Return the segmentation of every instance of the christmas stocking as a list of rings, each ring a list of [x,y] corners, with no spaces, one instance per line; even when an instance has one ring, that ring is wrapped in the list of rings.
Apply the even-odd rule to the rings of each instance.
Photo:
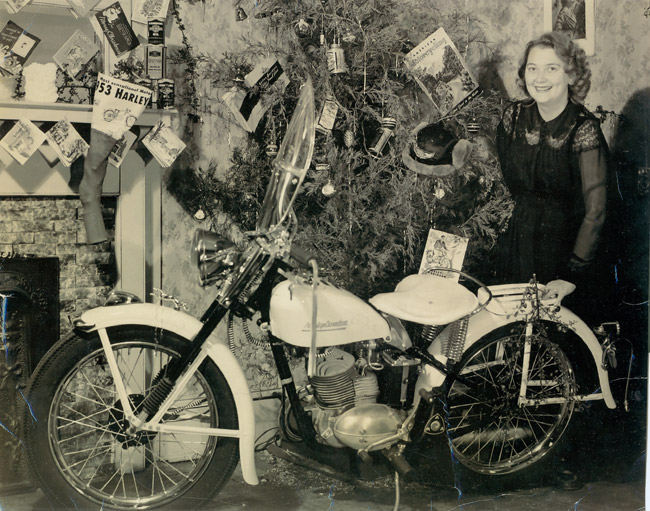
[[[101,205],[101,193],[107,165],[107,158],[114,146],[135,122],[144,109],[152,94],[150,89],[99,73],[95,92],[91,125],[90,145],[84,164],[83,176],[79,188],[80,199],[84,208],[84,220],[88,243],[99,243],[108,239],[102,216]]]
[[[84,210],[84,221],[86,232],[87,243],[93,244],[102,242],[108,239],[102,215],[101,202],[102,188],[107,166],[107,158],[118,140],[103,132],[91,128],[90,145],[84,164],[84,172],[79,188],[79,194]]]

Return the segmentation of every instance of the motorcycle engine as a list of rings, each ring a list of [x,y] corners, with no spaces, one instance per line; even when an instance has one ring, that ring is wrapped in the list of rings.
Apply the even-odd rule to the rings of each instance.
[[[315,428],[321,442],[336,447],[346,446],[356,449],[364,449],[378,441],[395,434],[405,417],[405,413],[378,402],[379,386],[375,368],[362,357],[357,357],[338,348],[333,348],[317,359],[316,368],[313,377],[309,378],[309,392],[305,409],[310,411]]]

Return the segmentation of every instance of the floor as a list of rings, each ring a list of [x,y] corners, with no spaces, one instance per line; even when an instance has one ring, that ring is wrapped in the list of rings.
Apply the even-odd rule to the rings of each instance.
[[[287,454],[272,448],[258,452],[256,461],[260,484],[255,487],[245,485],[238,467],[230,481],[218,495],[202,509],[210,511],[396,511],[569,511],[636,511],[645,509],[647,382],[644,375],[631,383],[628,393],[629,412],[621,406],[615,410],[607,410],[602,403],[591,403],[575,414],[561,456],[548,456],[541,470],[527,469],[507,479],[492,479],[481,480],[460,471],[453,461],[444,434],[436,445],[421,453],[414,453],[409,460],[419,475],[417,482],[399,482],[399,506],[396,508],[396,490],[394,476],[386,466],[374,464],[355,467],[361,478],[352,476],[348,457],[343,457],[341,463],[315,464],[295,455],[300,453],[299,447],[283,444],[293,462],[287,460]],[[57,511],[38,489],[26,492],[0,496],[0,511]],[[575,488],[566,489],[566,480],[558,476],[564,469],[575,475],[578,483]],[[197,503],[183,502],[171,511],[190,511]],[[618,396],[622,388],[614,388]]]
[[[550,486],[495,492],[463,492],[451,486],[409,484],[400,486],[399,511],[406,511],[498,511],[632,511],[644,509],[644,479],[623,482],[595,481],[586,483],[578,490],[562,490]],[[310,474],[305,477],[305,473],[292,468],[282,467],[286,471],[280,482],[263,474],[260,486],[248,487],[237,473],[213,501],[203,509],[210,511],[269,511],[273,510],[298,511],[390,511],[395,509],[395,488],[391,478],[373,483],[352,485],[333,478]],[[0,508],[4,511],[37,511],[53,509],[40,491],[0,497]],[[184,504],[178,511],[190,509]]]

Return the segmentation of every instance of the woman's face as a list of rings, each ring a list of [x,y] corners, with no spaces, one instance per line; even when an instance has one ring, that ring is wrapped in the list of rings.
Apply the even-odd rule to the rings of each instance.
[[[550,108],[563,108],[568,101],[568,87],[572,81],[570,77],[565,71],[563,62],[552,47],[536,46],[530,50],[525,68],[524,79],[528,93],[539,105]]]

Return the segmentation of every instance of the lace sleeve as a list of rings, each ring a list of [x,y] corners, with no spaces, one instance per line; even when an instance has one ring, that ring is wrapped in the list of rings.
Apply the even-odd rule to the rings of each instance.
[[[596,119],[587,119],[577,130],[574,137],[572,149],[575,153],[581,153],[595,149],[606,145],[606,143],[600,127],[599,121]]]
[[[502,129],[505,134],[512,134],[513,128],[513,124],[515,120],[515,111],[517,107],[517,103],[512,103],[506,107],[503,113],[501,123]]]
[[[582,193],[584,201],[585,214],[577,236],[574,248],[574,254],[587,261],[592,261],[601,236],[601,231],[605,221],[607,196],[606,197],[607,167],[607,158],[605,149],[600,146],[580,153],[580,167],[582,187]]]

